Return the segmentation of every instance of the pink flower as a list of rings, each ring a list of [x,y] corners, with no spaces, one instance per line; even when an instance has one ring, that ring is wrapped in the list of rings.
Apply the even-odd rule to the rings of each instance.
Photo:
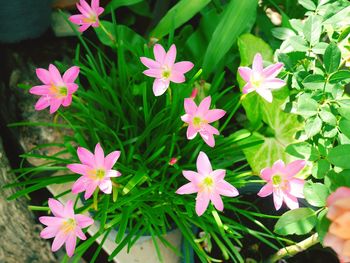
[[[222,169],[212,170],[211,164],[207,156],[204,152],[200,152],[197,159],[197,168],[198,172],[190,171],[183,171],[183,176],[191,182],[186,184],[179,188],[176,192],[178,194],[191,194],[197,192],[196,205],[196,212],[198,216],[201,216],[206,210],[210,200],[219,211],[223,211],[224,206],[220,195],[232,197],[239,195],[237,189],[226,181],[224,179],[226,171]]]
[[[98,186],[101,191],[107,194],[111,194],[112,190],[112,186],[111,177],[119,177],[121,174],[117,171],[112,169],[118,159],[120,155],[120,151],[114,151],[109,154],[105,157],[104,152],[99,143],[98,143],[95,148],[94,154],[88,150],[82,147],[78,147],[77,153],[80,160],[82,164],[72,164],[66,165],[72,172],[83,175],[72,185],[72,192],[76,194],[85,191],[84,198],[86,199],[90,198],[93,193]]]
[[[87,216],[80,214],[74,214],[73,203],[70,199],[65,206],[58,201],[54,199],[50,198],[48,201],[49,206],[54,216],[45,216],[39,217],[39,221],[47,227],[42,230],[40,234],[41,238],[48,239],[55,237],[52,245],[51,250],[54,252],[61,248],[64,243],[66,248],[67,255],[70,257],[74,254],[74,252],[76,245],[76,236],[82,240],[86,240],[86,235],[82,232],[82,228],[86,228],[94,223],[94,220]]]
[[[172,166],[176,164],[178,162],[178,158],[174,157],[172,158],[171,158],[168,164]]]
[[[214,136],[212,135],[219,135],[219,131],[215,128],[208,124],[218,120],[224,116],[226,112],[224,110],[218,109],[209,110],[211,102],[211,97],[209,96],[202,100],[198,108],[196,104],[191,98],[186,98],[184,101],[184,106],[186,114],[180,117],[182,120],[189,125],[187,131],[187,139],[191,140],[196,137],[198,132],[203,139],[210,147],[214,147],[215,143]]]
[[[264,69],[263,66],[263,62],[261,54],[257,53],[254,58],[252,66],[252,69],[248,67],[239,67],[238,69],[239,73],[243,80],[247,82],[243,89],[243,94],[249,93],[255,91],[262,97],[269,102],[272,102],[273,98],[272,94],[272,90],[278,89],[282,87],[286,84],[283,80],[276,78],[276,77],[281,70],[284,64],[282,63],[278,63],[271,65]]]
[[[104,8],[100,7],[99,4],[99,0],[92,0],[91,2],[91,6],[89,6],[85,0],[80,0],[80,4],[76,4],[77,8],[81,13],[82,14],[74,15],[70,16],[69,20],[73,23],[79,25],[80,25],[79,30],[80,32],[84,32],[86,30],[91,26],[94,27],[98,27],[99,25],[99,21],[98,17],[103,13],[104,9]]]
[[[38,68],[36,70],[37,77],[42,81],[44,85],[34,86],[28,91],[32,94],[41,96],[35,106],[36,111],[42,110],[50,106],[50,114],[55,113],[62,104],[65,107],[69,106],[72,101],[72,94],[78,89],[78,85],[74,83],[79,73],[79,67],[74,66],[70,68],[64,73],[62,78],[58,70],[54,65],[50,64],[49,66],[49,70]]]
[[[350,262],[350,202],[350,188],[346,187],[340,187],[333,193],[328,197],[327,202],[328,210],[327,217],[331,222],[330,226],[326,235],[324,239],[324,245],[327,246],[332,247],[333,249],[338,255],[341,262]]]
[[[276,210],[280,210],[283,200],[290,209],[294,209],[299,207],[299,204],[297,198],[304,198],[303,190],[305,182],[305,180],[296,178],[294,177],[305,167],[306,163],[304,160],[297,160],[285,165],[282,160],[278,160],[273,164],[272,168],[265,168],[261,170],[260,175],[268,183],[262,187],[258,194],[261,197],[265,197],[273,194],[274,203]]]
[[[141,61],[148,69],[143,72],[147,76],[155,78],[153,85],[153,91],[155,96],[159,96],[163,94],[168,88],[171,81],[175,83],[181,83],[185,82],[185,78],[184,74],[192,69],[194,65],[190,62],[186,61],[175,63],[176,55],[176,47],[174,43],[166,53],[164,49],[160,44],[156,44],[153,49],[155,61],[151,59],[144,57],[139,58]]]

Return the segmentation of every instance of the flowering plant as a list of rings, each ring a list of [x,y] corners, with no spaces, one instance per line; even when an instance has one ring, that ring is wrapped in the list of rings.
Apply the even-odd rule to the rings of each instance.
[[[116,245],[109,257],[110,261],[125,247],[131,247],[142,234],[150,233],[160,261],[159,241],[174,250],[174,246],[164,238],[165,234],[175,228],[180,230],[185,239],[186,252],[181,256],[190,263],[189,249],[193,249],[201,262],[216,262],[207,245],[212,239],[221,252],[223,258],[232,262],[244,262],[244,257],[240,252],[243,237],[250,235],[274,250],[283,249],[269,259],[274,261],[297,252],[292,247],[288,250],[282,248],[296,242],[283,236],[295,234],[312,236],[303,243],[306,248],[324,239],[330,223],[334,226],[342,218],[330,213],[335,201],[326,202],[328,196],[339,187],[349,187],[350,125],[350,101],[344,86],[350,82],[350,72],[346,67],[350,31],[339,13],[349,14],[349,2],[320,0],[317,5],[311,0],[300,1],[298,7],[307,9],[305,20],[292,19],[277,5],[273,5],[282,15],[282,27],[271,27],[274,38],[264,40],[247,32],[267,29],[253,22],[260,17],[267,18],[266,11],[274,1],[262,1],[259,6],[256,0],[233,1],[222,4],[220,16],[216,12],[219,4],[208,1],[180,1],[167,13],[150,34],[152,38],[148,41],[129,27],[116,23],[115,12],[119,1],[113,1],[104,9],[94,0],[90,3],[80,0],[77,6],[80,13],[68,18],[80,41],[71,65],[49,65],[49,69],[37,69],[37,76],[43,84],[29,88],[29,93],[41,96],[35,106],[35,110],[46,110],[55,115],[53,126],[62,131],[61,141],[38,146],[40,150],[54,146],[61,150],[51,156],[35,149],[23,156],[27,158],[40,158],[45,161],[37,167],[18,168],[22,182],[12,184],[24,187],[10,198],[15,198],[54,184],[71,184],[71,189],[53,197],[58,198],[73,193],[75,198],[64,205],[53,199],[47,200],[54,217],[41,217],[40,221],[47,226],[41,234],[43,238],[55,238],[51,249],[55,251],[65,243],[68,257],[80,258],[95,239],[102,237],[104,241],[113,229],[117,230]],[[274,203],[275,210],[284,209],[281,217],[260,211],[259,203],[249,202],[245,199],[247,194],[254,194],[255,198],[274,196],[263,200]],[[349,256],[347,247],[348,237],[342,237],[341,248],[331,234],[338,233],[332,226],[325,245],[333,246],[341,258]],[[99,221],[99,230],[90,239],[75,246],[77,238],[85,240],[83,229],[94,222]],[[200,22],[195,30],[192,25],[183,25],[201,10]],[[85,39],[85,31],[95,29],[99,44]],[[279,217],[273,231],[263,224]],[[103,12],[110,13],[113,22],[102,20]],[[57,172],[51,176],[41,173],[46,170]],[[240,65],[231,54],[240,54]],[[342,211],[348,223],[347,206]],[[197,237],[198,230],[204,232],[204,237]]]

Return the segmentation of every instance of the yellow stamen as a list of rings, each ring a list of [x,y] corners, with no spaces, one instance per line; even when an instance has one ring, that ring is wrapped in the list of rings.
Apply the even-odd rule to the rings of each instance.
[[[61,230],[66,234],[67,234],[73,231],[75,231],[76,225],[77,225],[75,220],[72,218],[67,219],[63,224],[62,223]]]

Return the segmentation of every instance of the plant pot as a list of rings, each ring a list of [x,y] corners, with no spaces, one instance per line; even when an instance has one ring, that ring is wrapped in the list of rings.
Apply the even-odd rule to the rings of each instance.
[[[26,39],[35,38],[41,35],[50,26],[51,4],[52,0],[16,0],[14,1],[3,1],[1,5],[0,12],[0,42],[9,43],[17,42]]]

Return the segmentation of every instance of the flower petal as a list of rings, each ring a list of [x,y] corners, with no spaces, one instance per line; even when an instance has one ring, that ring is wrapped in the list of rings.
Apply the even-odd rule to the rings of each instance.
[[[192,120],[192,116],[189,114],[185,114],[181,116],[181,120],[187,123],[190,123]]]
[[[223,202],[219,194],[213,193],[210,197],[210,199],[214,205],[217,210],[222,211],[224,207]]]
[[[257,89],[258,91],[259,89],[274,90],[279,89],[286,85],[286,82],[283,80],[275,78],[276,79],[266,79],[262,85],[262,86]]]
[[[196,200],[196,205],[195,209],[198,216],[200,216],[204,213],[208,206],[209,202],[210,199],[208,195],[204,193],[198,193]]]
[[[288,207],[292,210],[293,209],[299,208],[299,204],[297,198],[287,193],[285,193],[283,198],[287,206]]]
[[[173,65],[172,70],[174,70],[183,74],[184,74],[189,71],[194,67],[194,64],[192,62],[186,61],[181,61],[183,62],[178,62]]]
[[[40,224],[41,223],[48,226],[56,226],[60,225],[63,221],[64,219],[59,217],[47,216],[43,216],[39,217]]]
[[[145,70],[144,69],[143,74],[145,74],[147,76],[159,79],[163,78],[162,77],[162,70],[160,69],[153,68]]]
[[[194,183],[190,182],[191,183],[188,183],[180,187],[176,192],[178,194],[190,194],[198,192],[198,189]]]
[[[64,207],[61,202],[58,201],[52,198],[49,198],[48,203],[50,209],[54,216],[59,217],[64,217]]]
[[[71,67],[64,73],[63,77],[63,81],[67,83],[73,83],[76,79],[78,76],[80,71],[79,67],[75,66],[72,67]]]
[[[122,176],[121,175],[121,173],[119,171],[113,170],[107,170],[106,175],[107,178],[116,177]]]
[[[103,180],[99,185],[100,190],[106,194],[111,194],[112,192],[112,183],[110,179],[108,178],[107,178]]]
[[[114,151],[110,153],[105,157],[104,162],[104,166],[106,170],[108,170],[112,169],[112,168],[115,164],[119,158],[120,157],[120,153],[122,152],[119,151]]]
[[[59,226],[51,226],[44,228],[40,233],[40,237],[44,239],[49,239],[55,237],[57,233],[59,230]]]
[[[269,66],[264,69],[263,68],[262,76],[264,76],[266,78],[273,78],[277,76],[278,74],[282,69],[284,65],[284,64],[279,62],[275,64],[273,64]]]
[[[29,91],[30,94],[39,95],[48,95],[49,93],[49,86],[47,85],[40,85],[38,86],[33,86]]]
[[[192,182],[197,180],[198,177],[199,179],[200,175],[196,172],[187,170],[183,170],[182,173],[184,177],[188,180]]]
[[[81,177],[76,180],[78,181],[75,181],[72,187],[72,193],[75,194],[85,191],[87,186],[88,186],[91,181],[87,176],[81,176]]]
[[[210,123],[218,120],[223,117],[226,113],[224,110],[218,109],[212,109],[214,110],[209,110],[205,116],[205,119]]]
[[[296,160],[286,165],[285,172],[287,177],[293,177],[297,175],[305,166],[306,165],[306,161],[304,160]]]
[[[265,197],[271,195],[273,192],[273,187],[272,183],[268,182],[270,183],[265,184],[260,190],[257,195],[261,197]]]
[[[195,102],[192,100],[194,99],[186,98],[184,100],[184,108],[186,113],[190,115],[194,115],[195,114],[197,110],[197,106]]]
[[[154,47],[153,51],[154,53],[155,60],[161,64],[165,63],[164,62],[164,58],[165,60],[166,53],[163,47],[159,44],[155,44]]]
[[[68,95],[64,100],[63,98],[62,105],[65,107],[67,107],[71,104],[72,100],[72,96],[70,95]]]
[[[87,165],[81,164],[70,164],[66,166],[68,167],[67,168],[73,172],[74,173],[80,174],[83,175],[87,173],[88,167]]]
[[[247,82],[243,88],[242,90],[243,94],[245,94],[255,91],[255,89],[250,82]]]
[[[75,231],[75,235],[78,237],[80,238],[78,239],[85,240],[86,240],[86,236],[83,232],[80,227],[76,227]]]
[[[83,15],[79,14],[75,15],[73,15],[69,17],[69,21],[73,23],[73,24],[80,25],[83,23],[83,19],[85,18]]]
[[[273,100],[273,98],[271,90],[266,89],[262,88],[258,88],[257,90],[256,88],[256,92],[268,102],[271,103]]]
[[[68,200],[64,208],[64,214],[66,218],[74,218],[74,204],[72,200]]]
[[[74,253],[76,245],[76,238],[75,234],[72,233],[67,237],[65,246],[68,257],[72,257]]]
[[[262,72],[263,68],[263,62],[262,57],[260,53],[257,53],[254,57],[252,66],[252,70],[258,73]]]
[[[304,198],[304,193],[303,193],[305,181],[301,179],[293,178],[295,179],[290,180],[289,182],[290,188],[289,193],[293,196],[300,198]]]
[[[164,60],[164,64],[168,66],[170,69],[174,65],[176,58],[176,53],[177,53],[175,44],[172,44],[165,56]]]
[[[98,9],[100,5],[99,2],[99,0],[92,0],[91,2],[91,6],[92,10],[96,12]]]
[[[260,175],[261,178],[268,182],[269,181],[271,180],[272,175],[276,174],[275,173],[273,169],[269,168],[265,168],[261,170]]]
[[[77,152],[78,157],[80,161],[84,164],[89,166],[92,167],[95,165],[95,158],[93,154],[88,150],[87,149],[82,147],[78,147]]]
[[[217,129],[209,124],[204,124],[202,128],[203,128],[203,130],[210,134],[212,134],[219,135],[220,133]]]
[[[78,215],[75,215],[75,220],[77,221],[77,225],[81,228],[85,228],[93,224],[94,222],[94,220],[88,216],[80,214],[76,214]]]
[[[215,140],[213,134],[210,133],[206,131],[199,131],[200,135],[208,146],[213,147],[215,146]]]
[[[62,247],[62,246],[66,240],[67,239],[67,235],[62,231],[59,231],[56,236],[52,244],[51,249],[54,253],[55,252]]]
[[[203,117],[206,116],[207,113],[209,109],[211,102],[211,96],[208,96],[204,98],[201,102],[198,107],[197,113],[202,115]]]
[[[153,92],[155,96],[160,96],[165,93],[169,86],[169,81],[167,80],[155,79],[153,85]]]
[[[185,82],[186,79],[185,78],[184,74],[180,72],[174,71],[174,69],[171,73],[170,80],[171,81],[175,83],[181,83]]]
[[[41,82],[42,80],[42,83],[49,85],[51,84],[51,76],[48,70],[41,68],[37,68],[36,70],[36,74],[38,78],[39,78]]]
[[[239,66],[238,71],[240,75],[244,81],[249,82],[250,80],[250,79],[252,72],[251,68],[247,67],[240,67]]]
[[[149,58],[145,57],[140,57],[141,62],[147,67],[151,69],[160,69],[161,67],[160,63]]]
[[[277,190],[276,190],[274,191],[273,192],[273,198],[274,204],[276,211],[280,209],[282,205],[283,201],[283,193],[281,191]]]
[[[212,171],[212,167],[210,161],[208,157],[205,153],[201,151],[198,156],[196,164],[198,172],[199,173],[203,175],[209,175]]]
[[[195,138],[198,132],[197,129],[196,129],[190,124],[187,129],[186,135],[188,140],[191,140]]]
[[[50,111],[49,110],[50,114],[52,114],[56,112],[58,110],[62,103],[62,100],[60,99],[53,99],[51,100]]]
[[[223,180],[226,174],[226,170],[222,169],[218,169],[216,170],[215,170],[211,172],[211,176],[212,176],[215,182],[217,182]]]
[[[35,110],[40,111],[38,110],[42,110],[46,108],[50,105],[50,97],[46,96],[42,96],[42,98],[41,96],[35,105]]]
[[[237,189],[229,183],[227,181],[223,180],[223,181],[217,183],[216,186],[216,191],[221,195],[227,196],[230,197],[234,197],[239,195],[239,193]]]
[[[49,70],[51,77],[52,80],[55,85],[58,85],[63,84],[63,81],[60,73],[55,65],[51,64],[49,66]]]
[[[327,206],[331,206],[332,205],[340,199],[347,198],[349,198],[350,196],[350,188],[346,187],[339,187],[336,191],[331,194],[327,199]]]
[[[93,194],[98,185],[97,184],[95,181],[91,181],[91,183],[90,184],[86,186],[86,190],[84,195],[84,199],[86,200],[90,198]]]

